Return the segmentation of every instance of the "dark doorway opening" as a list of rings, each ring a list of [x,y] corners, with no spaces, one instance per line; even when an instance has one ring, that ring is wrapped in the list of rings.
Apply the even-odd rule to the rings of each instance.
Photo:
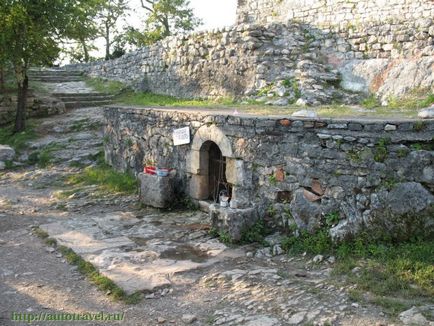
[[[212,141],[208,149],[209,157],[209,164],[208,168],[209,180],[209,199],[215,202],[219,202],[219,195],[224,191],[228,197],[231,197],[232,189],[231,185],[227,182],[226,177],[226,160],[217,144]]]

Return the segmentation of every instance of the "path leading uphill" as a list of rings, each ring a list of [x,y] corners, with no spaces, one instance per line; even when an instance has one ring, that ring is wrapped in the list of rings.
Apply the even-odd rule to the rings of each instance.
[[[0,326],[27,324],[10,320],[15,312],[39,317],[51,314],[92,313],[123,314],[123,322],[79,321],[76,325],[238,325],[261,326],[286,325],[392,325],[391,321],[376,307],[363,305],[351,301],[348,295],[349,288],[331,276],[333,258],[315,263],[304,257],[289,257],[282,254],[273,256],[265,250],[252,247],[229,248],[209,236],[207,215],[198,211],[176,211],[168,212],[139,207],[137,195],[130,196],[101,192],[96,185],[76,187],[67,183],[68,177],[80,173],[85,167],[96,163],[103,146],[102,123],[102,109],[97,107],[76,108],[72,105],[66,114],[39,120],[36,128],[40,137],[31,142],[29,151],[21,154],[30,156],[33,151],[49,149],[52,163],[44,168],[32,166],[4,172],[0,177]],[[33,229],[39,226],[60,244],[73,249],[129,293],[140,290],[142,299],[138,304],[129,305],[111,300],[111,294],[100,291],[73,266],[68,264],[59,251],[34,235]],[[69,93],[68,98],[78,98],[84,94],[95,93],[74,76],[68,81],[57,79],[50,75],[50,87],[58,93]],[[60,322],[32,321],[32,325],[54,325]]]

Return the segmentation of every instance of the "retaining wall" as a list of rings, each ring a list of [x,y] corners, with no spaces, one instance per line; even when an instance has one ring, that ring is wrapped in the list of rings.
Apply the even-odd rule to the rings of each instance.
[[[389,121],[273,118],[219,114],[205,111],[149,109],[110,107],[105,109],[106,159],[118,170],[140,172],[147,161],[155,161],[158,165],[175,168],[177,172],[176,189],[199,200],[198,189],[207,177],[203,175],[203,144],[211,140],[218,145],[227,161],[226,180],[233,185],[233,199],[238,209],[254,208],[260,217],[272,218],[274,224],[284,227],[295,224],[300,228],[313,230],[328,222],[334,223],[330,233],[336,238],[341,238],[357,231],[363,226],[385,229],[392,234],[402,238],[416,233],[433,230],[434,178],[434,121],[415,121],[393,120]],[[173,146],[172,135],[173,129],[190,126],[192,144]],[[330,222],[330,217],[338,218]]]

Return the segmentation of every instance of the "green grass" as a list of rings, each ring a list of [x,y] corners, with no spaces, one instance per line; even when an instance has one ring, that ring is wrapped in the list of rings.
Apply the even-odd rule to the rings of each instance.
[[[32,165],[36,165],[41,168],[45,168],[49,166],[54,163],[54,160],[53,153],[63,148],[63,145],[56,143],[52,143],[48,145],[47,145],[39,150],[34,152],[30,154],[28,159],[28,163]]]
[[[184,107],[218,107],[220,108],[226,105],[234,105],[235,103],[233,99],[229,98],[222,98],[215,100],[187,99],[182,99],[170,96],[165,95],[161,95],[145,92],[135,92],[129,91],[125,92],[117,98],[118,102],[129,105],[146,106],[157,106]]]
[[[333,271],[336,277],[344,276],[348,284],[357,284],[357,291],[349,295],[360,301],[366,301],[364,296],[356,294],[364,293],[369,295],[369,302],[382,306],[387,313],[393,315],[403,311],[403,307],[414,305],[419,302],[425,302],[434,303],[434,241],[418,239],[403,243],[395,243],[388,239],[375,241],[366,234],[352,240],[336,244],[331,241],[327,230],[322,230],[313,235],[302,233],[299,237],[291,236],[283,241],[282,246],[289,254],[298,254],[306,252],[311,255],[321,254],[337,256],[337,262]],[[360,267],[360,273],[351,272],[356,267]]]
[[[133,176],[127,173],[123,173],[115,171],[109,166],[103,163],[101,163],[96,166],[87,167],[78,174],[71,176],[68,180],[70,184],[77,185],[99,185],[102,190],[113,193],[133,194],[137,192],[138,183],[137,179]]]
[[[89,77],[85,79],[85,81],[88,86],[93,88],[98,92],[115,95],[117,95],[124,91],[127,87],[126,85],[120,82],[116,81],[111,81],[105,80],[98,78],[89,78]]]
[[[31,120],[27,120],[27,127],[25,131],[17,133],[13,133],[13,125],[10,125],[0,128],[0,144],[8,145],[15,149],[18,153],[27,147],[27,142],[36,138],[38,136],[34,130],[35,122]]]

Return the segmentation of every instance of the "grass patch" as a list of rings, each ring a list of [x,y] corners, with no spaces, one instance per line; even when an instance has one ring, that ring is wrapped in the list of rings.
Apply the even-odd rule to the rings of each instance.
[[[100,163],[96,166],[87,167],[78,174],[72,175],[68,180],[70,184],[77,185],[99,185],[102,190],[113,193],[133,194],[137,192],[138,182],[135,177],[127,173],[118,172],[105,163]]]
[[[31,120],[27,120],[27,127],[25,131],[17,133],[13,133],[14,126],[10,125],[0,128],[0,144],[8,145],[15,149],[18,153],[27,147],[27,142],[38,137],[34,129],[35,122]]]
[[[128,304],[137,304],[141,299],[141,293],[135,293],[131,295],[128,295],[110,279],[100,274],[96,269],[91,263],[87,262],[78,255],[72,250],[61,245],[58,249],[69,263],[77,266],[79,271],[84,275],[100,289],[110,295],[114,300],[118,301],[122,301]]]
[[[53,153],[63,148],[63,145],[56,143],[52,143],[48,145],[47,145],[41,149],[30,154],[28,159],[28,163],[32,165],[36,165],[41,168],[45,168],[51,165],[54,161]]]
[[[234,105],[235,103],[233,99],[229,98],[222,98],[214,100],[188,99],[182,99],[166,95],[160,95],[147,92],[139,92],[127,91],[120,95],[117,99],[117,101],[126,104],[130,105],[145,106],[159,106],[166,107],[164,106],[177,107],[221,107],[227,105]]]
[[[293,236],[289,237],[283,241],[282,246],[288,253],[295,254],[306,252],[311,255],[322,254],[333,255],[337,257],[337,262],[334,269],[335,276],[345,276],[348,283],[357,285],[357,290],[370,295],[369,302],[383,306],[385,311],[393,315],[403,311],[407,307],[407,303],[412,300],[412,304],[422,301],[434,303],[434,241],[418,239],[403,243],[395,243],[388,239],[373,241],[368,234],[361,234],[358,238],[338,244],[333,243],[329,236],[328,231],[324,229],[312,235],[303,232],[299,237]],[[358,291],[349,295],[355,297],[359,301],[363,301]],[[361,270],[357,273],[351,272],[356,266]]]
[[[98,92],[103,93],[117,95],[127,89],[126,85],[120,82],[116,81],[105,80],[100,78],[89,78],[89,77],[85,79],[86,84],[94,89]]]
[[[242,232],[241,237],[240,244],[258,243],[263,245],[267,245],[265,238],[270,232],[270,231],[267,227],[263,219],[259,219],[254,225],[247,229]]]
[[[49,238],[49,234],[40,228],[38,227],[37,227],[33,229],[33,234],[35,235],[41,239],[45,240],[45,239]]]

